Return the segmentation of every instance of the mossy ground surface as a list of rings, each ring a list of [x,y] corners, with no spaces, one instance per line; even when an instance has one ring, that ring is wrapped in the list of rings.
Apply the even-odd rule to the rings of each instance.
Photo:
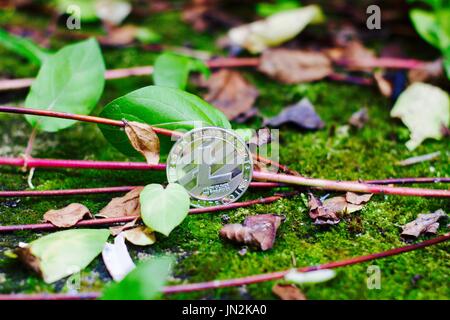
[[[144,248],[129,246],[133,258],[137,260],[156,255],[171,254],[178,258],[171,283],[193,282],[237,277],[322,263],[385,250],[406,244],[400,239],[399,226],[414,219],[420,213],[449,208],[449,200],[393,196],[375,196],[363,210],[345,217],[337,226],[322,228],[314,225],[309,217],[304,194],[270,204],[219,213],[190,216],[167,238],[159,235],[157,244]],[[326,82],[286,86],[270,80],[247,69],[244,75],[261,90],[257,105],[265,116],[275,115],[285,106],[296,102],[303,97],[308,97],[326,124],[325,129],[315,132],[300,132],[292,128],[281,128],[280,162],[307,176],[347,180],[421,176],[440,177],[450,175],[449,142],[428,140],[413,152],[409,152],[404,145],[408,138],[408,132],[401,123],[389,118],[391,102],[383,97],[373,88]],[[336,278],[326,283],[301,287],[309,299],[449,299],[450,245],[447,243],[381,260],[338,269]],[[124,156],[109,146],[97,127],[91,124],[78,124],[57,134],[38,134],[33,157],[72,159],[127,160]],[[38,190],[164,183],[164,173],[79,170],[39,170],[34,175],[33,182]],[[222,214],[228,215],[231,222],[242,222],[245,216],[260,213],[275,213],[285,215],[286,220],[279,229],[275,246],[265,253],[249,248],[245,256],[239,253],[242,247],[219,239],[218,232],[223,225]],[[46,234],[39,232],[20,232],[13,234],[0,234],[0,293],[63,292],[67,290],[64,280],[48,285],[2,253],[18,245],[19,241],[27,242]],[[82,202],[95,213],[109,202],[111,195],[73,197],[0,199],[0,225],[39,223],[44,213],[49,209],[62,207],[72,202]],[[214,35],[199,35],[180,22],[177,13],[163,13],[140,22],[152,27],[163,35],[164,43],[175,45],[191,44],[195,49],[214,50]],[[0,115],[0,156],[19,156],[24,149],[31,130],[22,116]],[[239,298],[270,299],[275,298],[271,292],[272,282],[243,287],[168,296],[169,299],[198,298]],[[103,49],[107,68],[117,68],[152,64],[157,54],[135,48]],[[0,76],[5,77],[29,77],[35,75],[37,68],[15,55],[0,48]],[[152,83],[150,76],[108,81],[101,101],[95,113],[111,100],[133,90]],[[99,256],[81,275],[81,291],[99,290],[111,280]],[[16,168],[1,167],[0,172],[0,190],[27,190],[27,175]],[[351,130],[347,136],[339,134],[337,129],[346,124],[350,115],[362,107],[368,107],[371,121],[361,130]],[[397,160],[439,150],[443,153],[438,160],[407,167],[395,166]],[[369,290],[366,285],[368,265],[378,265],[381,271],[381,289]],[[29,18],[28,14],[14,13],[15,22],[43,28],[48,20],[44,17]],[[2,101],[21,101],[27,92],[0,95]],[[243,199],[256,198],[274,192],[249,190]],[[8,11],[0,14],[0,24],[12,23]],[[255,120],[248,125],[258,129],[261,120]],[[57,47],[64,43],[54,40],[52,46]],[[199,93],[196,87],[189,87],[190,92]],[[447,232],[445,223],[438,233]]]

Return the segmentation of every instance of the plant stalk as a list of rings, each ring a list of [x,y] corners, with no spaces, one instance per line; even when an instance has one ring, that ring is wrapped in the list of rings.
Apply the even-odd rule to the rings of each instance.
[[[283,193],[268,197],[222,205],[199,208],[192,208],[189,210],[189,214],[197,214],[210,213],[241,208],[259,204],[266,204],[274,202],[282,198],[296,194],[294,191],[290,193]],[[108,226],[117,224],[130,222],[141,216],[138,215],[131,215],[122,217],[81,220],[72,227],[89,227]],[[20,225],[0,226],[0,233],[4,233],[29,230],[27,231],[48,231],[62,229],[50,223],[41,223],[39,224],[28,224]]]
[[[167,286],[162,289],[163,293],[170,294],[199,291],[254,284],[267,281],[279,280],[284,278],[287,273],[292,269],[287,270],[273,272],[226,280],[218,280],[188,284]],[[380,252],[327,263],[313,266],[309,266],[297,269],[298,272],[308,272],[326,269],[332,269],[366,262],[420,249],[450,240],[450,233],[445,233],[447,234],[417,243]],[[96,292],[87,292],[78,294],[63,294],[59,293],[55,294],[0,294],[0,300],[70,300],[93,299],[99,298],[102,293]]]

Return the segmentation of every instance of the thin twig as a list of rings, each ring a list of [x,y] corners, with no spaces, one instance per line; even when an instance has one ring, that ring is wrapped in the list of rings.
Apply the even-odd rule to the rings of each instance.
[[[283,279],[287,273],[293,269],[283,270],[284,271],[273,272],[226,280],[218,280],[188,284],[167,286],[162,289],[163,293],[170,294],[189,292],[247,285],[276,280]],[[298,272],[308,272],[326,269],[332,269],[366,262],[420,249],[450,240],[450,233],[445,233],[447,234],[417,243],[380,252],[332,262],[313,266],[309,266],[297,269]],[[0,294],[0,300],[70,300],[93,299],[100,297],[101,293],[97,292],[86,292],[78,294],[63,294],[59,293],[55,294],[42,293],[36,294]]]
[[[282,198],[296,194],[294,191],[290,193],[281,193],[273,196],[251,200],[209,207],[197,208],[193,208],[189,210],[189,214],[195,214],[210,213],[241,208],[259,204],[265,204],[274,202]],[[82,220],[72,227],[89,227],[108,226],[132,221],[141,216],[137,215],[131,215],[129,216],[110,218],[106,218]],[[28,224],[20,225],[0,226],[0,233],[4,233],[28,230],[29,231],[45,231],[62,229],[50,223],[41,223],[39,224]]]

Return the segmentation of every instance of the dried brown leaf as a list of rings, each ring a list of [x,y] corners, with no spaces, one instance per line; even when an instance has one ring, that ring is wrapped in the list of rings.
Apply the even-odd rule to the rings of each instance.
[[[136,224],[136,223],[139,218],[137,218],[133,220],[123,225],[122,225],[111,227],[109,229],[111,233],[111,235],[115,236],[126,230],[133,228]]]
[[[364,107],[354,113],[353,113],[348,122],[351,125],[359,129],[362,129],[364,126],[369,120],[368,109]]]
[[[155,243],[156,241],[155,233],[152,230],[145,226],[138,226],[138,227],[130,229],[127,230],[123,232],[123,234],[126,240],[134,244],[134,245],[145,246],[151,245]]]
[[[427,233],[436,234],[437,230],[439,226],[439,222],[441,219],[448,218],[448,216],[441,208],[433,213],[423,214],[419,214],[417,218],[413,221],[406,224],[402,227],[402,231],[401,236],[404,237],[411,237],[416,238],[421,235]]]
[[[20,247],[14,250],[14,252],[20,261],[24,263],[25,267],[26,266],[40,276],[43,277],[43,273],[40,266],[40,262],[39,258],[32,253],[30,248],[28,247]]]
[[[112,218],[119,217],[135,215],[140,215],[140,207],[139,196],[144,187],[137,187],[126,194],[122,197],[118,197],[114,198],[101,210],[97,216],[108,218]]]
[[[300,50],[278,49],[274,49],[272,50],[267,50],[262,54],[260,63],[258,70],[271,77],[283,83],[292,84],[296,83],[316,81],[324,78],[333,72],[330,59],[325,54],[318,52],[312,52]]]
[[[159,162],[160,146],[159,138],[153,130],[150,125],[142,123],[136,122],[126,122],[125,131],[133,147],[146,158],[146,162],[149,164],[156,164]]]
[[[365,47],[359,40],[353,40],[348,42],[346,46],[342,47],[327,49],[323,51],[329,58],[335,62],[344,64],[348,70],[359,71],[368,71],[372,69],[372,66],[368,66],[368,62],[371,62],[376,56],[373,51]]]
[[[130,25],[123,25],[125,26],[111,28],[111,29],[106,36],[99,37],[99,41],[102,45],[113,46],[123,46],[131,44],[134,42],[139,30],[138,26]]]
[[[282,217],[270,214],[262,214],[247,217],[243,224],[226,224],[220,231],[220,235],[224,238],[237,242],[256,246],[264,251],[272,248],[275,241],[276,232],[282,220]]]
[[[205,82],[205,86],[209,89],[204,99],[219,109],[226,115],[228,119],[232,120],[241,114],[249,111],[253,106],[255,101],[259,94],[257,89],[251,84],[237,71],[227,69],[223,69],[217,72],[216,72]]]
[[[272,288],[272,292],[282,300],[307,300],[306,296],[302,293],[298,287],[292,284],[275,284]]]
[[[367,203],[371,198],[373,194],[365,194],[359,195],[355,193],[351,192],[347,192],[346,195],[346,201],[352,204],[361,205],[359,204]]]
[[[70,227],[74,225],[79,221],[83,219],[86,215],[92,217],[91,213],[87,207],[81,204],[77,203],[73,203],[61,209],[47,211],[44,215],[44,220],[50,222],[55,226],[65,228]]]

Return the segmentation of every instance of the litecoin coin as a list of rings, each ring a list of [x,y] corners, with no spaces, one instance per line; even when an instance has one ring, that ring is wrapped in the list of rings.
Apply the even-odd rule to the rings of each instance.
[[[169,154],[167,164],[167,178],[169,183],[177,183],[183,186],[189,193],[192,199],[191,204],[197,207],[201,207],[225,204],[236,201],[245,192],[249,185],[252,177],[252,170],[253,166],[251,153],[240,137],[231,131],[214,127],[204,127],[206,128],[195,129],[187,133],[175,143]]]

